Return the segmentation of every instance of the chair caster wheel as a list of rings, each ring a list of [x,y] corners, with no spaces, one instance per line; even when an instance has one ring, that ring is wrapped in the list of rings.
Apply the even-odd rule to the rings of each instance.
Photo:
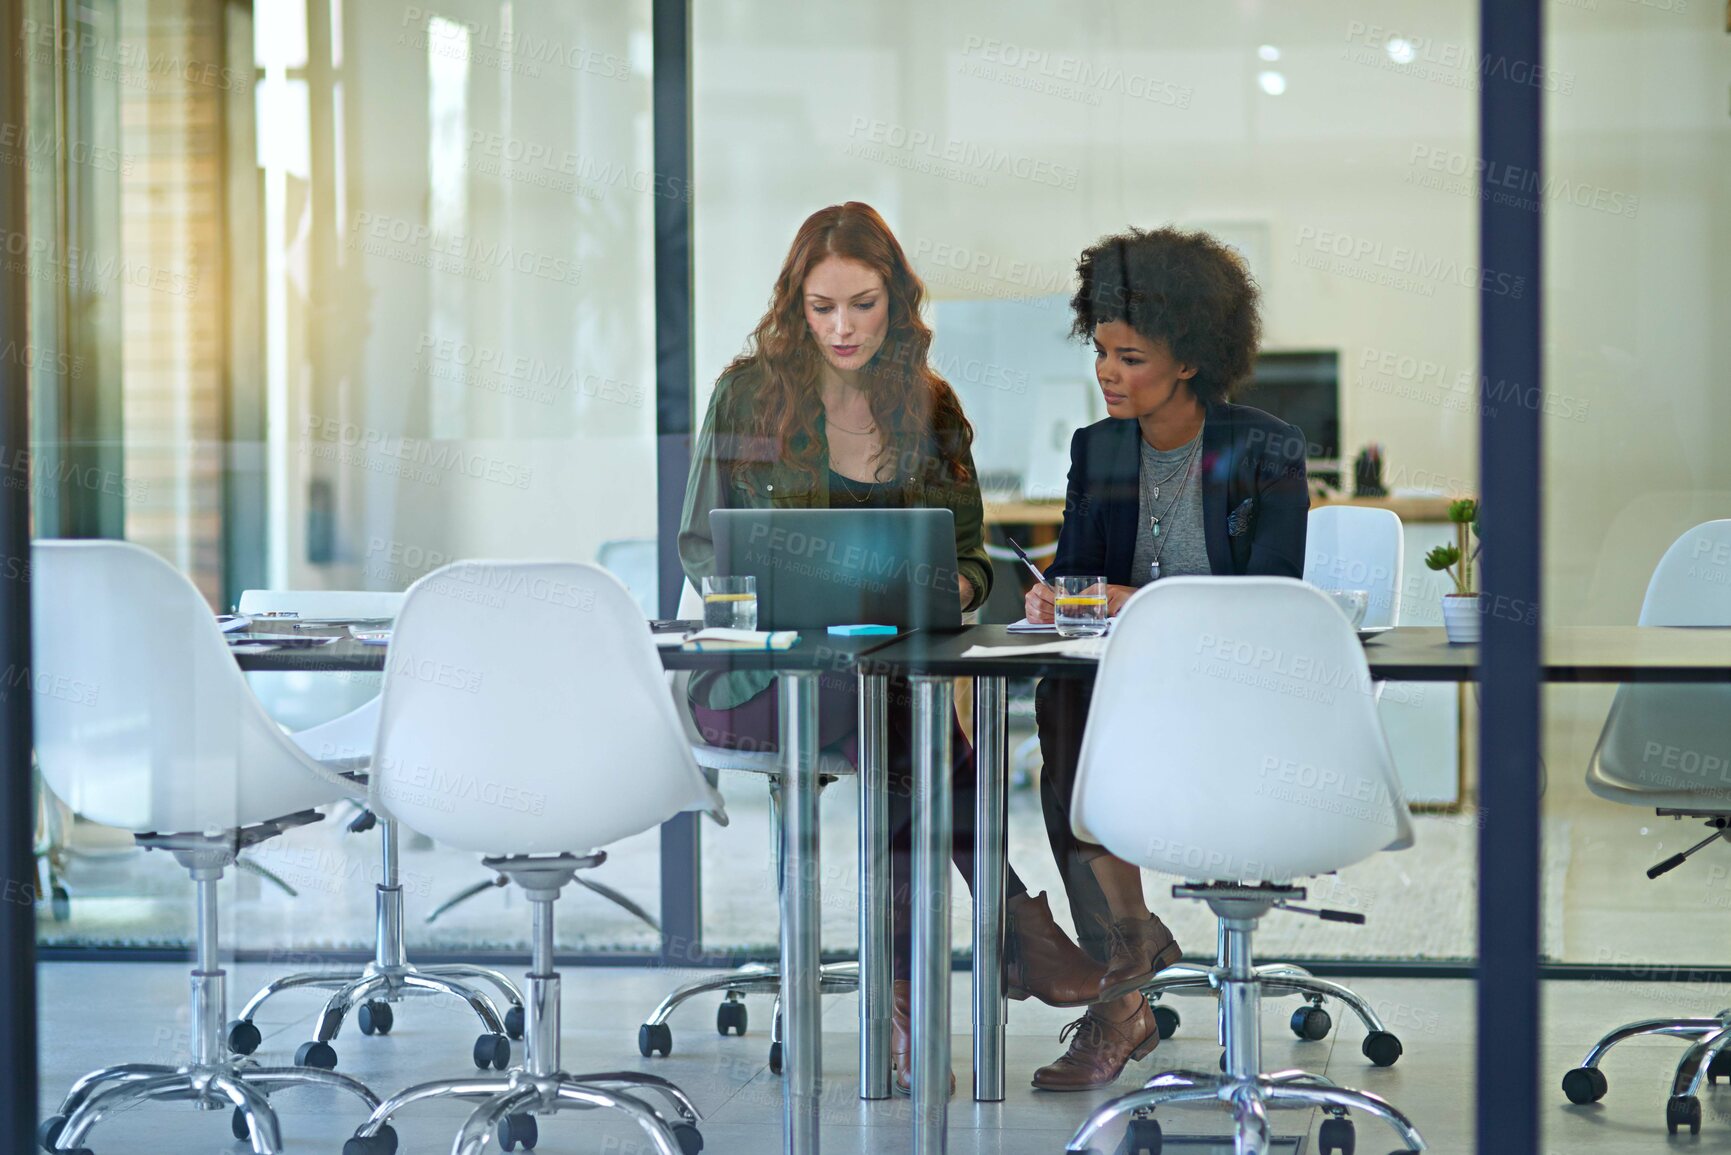
[[[638,1044],[640,1054],[647,1059],[657,1053],[665,1057],[671,1054],[672,1044],[671,1028],[667,1023],[659,1024],[644,1024],[639,1027]]]
[[[1686,1126],[1691,1135],[1699,1134],[1702,1117],[1702,1113],[1699,1099],[1694,1096],[1673,1096],[1667,1101],[1666,1116],[1667,1133],[1674,1134],[1682,1127]]]
[[[1163,1004],[1155,1004],[1151,1010],[1162,1041],[1175,1035],[1181,1023],[1180,1015],[1176,1010]]]
[[[524,1034],[526,1018],[524,1008],[519,1004],[514,1004],[506,1012],[503,1022],[506,1035],[513,1040],[521,1040]]]
[[[1403,1046],[1397,1037],[1390,1032],[1378,1031],[1367,1035],[1361,1045],[1361,1050],[1365,1057],[1377,1067],[1390,1067],[1403,1055]]]
[[[502,1035],[486,1033],[477,1037],[472,1050],[472,1061],[478,1069],[485,1070],[491,1068],[502,1071],[510,1065],[511,1047],[509,1039]]]
[[[56,1114],[43,1120],[36,1131],[36,1139],[38,1144],[44,1151],[52,1153],[58,1152],[57,1142],[66,1122],[66,1116]]]
[[[250,1138],[250,1126],[245,1113],[240,1107],[235,1107],[231,1114],[231,1133],[235,1139],[244,1141]]]
[[[783,1050],[781,1041],[776,1041],[771,1043],[768,1060],[769,1069],[773,1074],[780,1075],[783,1070]]]
[[[1608,1090],[1607,1078],[1599,1068],[1581,1067],[1567,1072],[1562,1079],[1562,1089],[1569,1100],[1573,1103],[1583,1105],[1595,1102],[1603,1098]]]
[[[345,1142],[342,1155],[395,1155],[398,1145],[398,1138],[393,1128],[388,1123],[381,1126],[375,1135],[368,1137],[354,1136]]]
[[[1318,1144],[1320,1155],[1354,1155],[1355,1143],[1355,1132],[1353,1122],[1348,1118],[1336,1116],[1325,1119],[1321,1124],[1318,1135]]]
[[[1163,1140],[1162,1130],[1158,1122],[1152,1117],[1134,1117],[1130,1120],[1125,1134],[1115,1151],[1115,1155],[1161,1155]]]
[[[57,884],[51,888],[50,906],[51,916],[56,923],[64,923],[71,918],[70,895],[64,887]]]
[[[364,1004],[360,1009],[357,1016],[357,1024],[362,1033],[369,1036],[376,1034],[383,1035],[388,1034],[394,1024],[394,1013],[389,1003],[379,1000],[372,1000]]]
[[[1332,1026],[1332,1020],[1328,1012],[1319,1006],[1302,1006],[1294,1012],[1290,1021],[1290,1026],[1295,1036],[1302,1040],[1319,1041],[1327,1036]]]
[[[1707,1081],[1709,1085],[1716,1085],[1716,1078],[1723,1077],[1731,1081],[1731,1049],[1717,1053],[1708,1065],[1707,1074]]]
[[[538,1125],[534,1115],[525,1113],[506,1116],[496,1127],[496,1138],[501,1150],[508,1152],[520,1145],[525,1151],[533,1149],[538,1141]]]
[[[747,1030],[748,1016],[746,1004],[734,995],[730,994],[727,999],[717,1007],[717,1029],[719,1034],[725,1037],[731,1033],[744,1036]]]
[[[326,1042],[312,1041],[303,1044],[295,1051],[294,1061],[296,1065],[334,1071],[337,1065],[337,1057],[333,1047]]]
[[[262,1042],[261,1032],[251,1020],[237,1019],[228,1023],[226,1045],[230,1052],[239,1055],[249,1055],[255,1052]]]
[[[696,1125],[689,1122],[679,1122],[671,1126],[672,1134],[678,1143],[683,1155],[699,1155],[704,1146],[704,1140]]]

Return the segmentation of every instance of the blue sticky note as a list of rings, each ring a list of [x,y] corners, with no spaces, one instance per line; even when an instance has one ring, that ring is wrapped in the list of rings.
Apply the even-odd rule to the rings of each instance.
[[[868,624],[856,624],[852,625],[833,625],[827,628],[830,635],[850,636],[875,635],[894,635],[897,631],[897,627],[890,625]]]

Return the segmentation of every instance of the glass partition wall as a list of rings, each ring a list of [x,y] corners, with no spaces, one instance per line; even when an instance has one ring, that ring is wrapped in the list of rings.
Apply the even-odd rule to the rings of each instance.
[[[599,559],[653,608],[656,540],[649,2],[380,4],[322,0],[112,0],[74,7],[36,3],[18,56],[30,70],[31,134],[16,144],[31,166],[33,220],[60,245],[33,297],[36,347],[61,351],[36,374],[38,480],[37,526],[49,534],[123,536],[162,555],[193,580],[215,611],[231,610],[245,590],[398,590],[459,557]],[[192,910],[184,874],[167,856],[139,854],[127,834],[86,824],[45,794],[39,840],[53,895],[37,924],[44,946],[154,946],[190,942]],[[378,838],[344,832],[352,810],[253,850],[232,889],[234,941],[256,951],[370,950]],[[408,836],[402,860],[410,945],[484,948],[527,941],[526,907],[511,891],[487,889],[428,924],[438,904],[490,878],[475,859]],[[251,674],[272,716],[297,729],[335,716],[377,694],[377,675]],[[654,949],[655,930],[623,908],[579,889],[559,925],[562,947]],[[653,912],[660,878],[653,833],[621,845],[596,876]]]
[[[1102,417],[1088,345],[1068,337],[1077,253],[1105,233],[1168,224],[1208,230],[1240,252],[1263,291],[1264,351],[1244,401],[1290,415],[1306,431],[1314,507],[1360,495],[1404,518],[1400,623],[1438,625],[1447,584],[1422,558],[1453,538],[1448,501],[1479,493],[1479,421],[1502,407],[1536,409],[1543,433],[1543,620],[1548,631],[1656,622],[1651,583],[1668,546],[1731,510],[1731,471],[1717,445],[1728,418],[1731,126],[1724,120],[1731,42],[1721,5],[1567,0],[1543,5],[1544,172],[1486,169],[1477,122],[1487,71],[1524,65],[1479,56],[1478,8],[1467,3],[1188,6],[1119,0],[1066,10],[900,0],[860,7],[715,0],[690,5],[691,183],[673,187],[653,158],[651,1],[370,3],[353,0],[26,0],[23,35],[8,58],[26,86],[25,116],[0,126],[0,162],[24,170],[29,229],[0,239],[28,268],[28,338],[0,349],[30,375],[34,530],[39,536],[127,538],[168,559],[220,613],[250,590],[398,590],[459,557],[540,557],[602,562],[653,612],[658,590],[655,203],[672,196],[691,205],[693,422],[760,316],[798,224],[823,205],[862,199],[883,213],[925,283],[935,368],[955,386],[973,423],[991,546],[1051,544],[1072,430]],[[1606,1028],[1602,999],[1651,999],[1654,1013],[1711,1014],[1725,1003],[1716,929],[1731,903],[1731,866],[1716,843],[1652,881],[1643,873],[1710,834],[1703,825],[1606,798],[1589,784],[1618,689],[1578,684],[1544,690],[1540,940],[1549,974],[1594,977],[1548,988],[1543,1095]],[[1463,976],[1476,957],[1479,828],[1476,687],[1392,683],[1378,703],[1417,823],[1417,844],[1316,882],[1315,901],[1368,916],[1365,927],[1276,917],[1257,936],[1263,954],[1395,972],[1417,961]],[[195,918],[184,872],[38,792],[37,936],[51,957],[129,948],[185,953]],[[351,810],[252,850],[221,898],[230,941],[282,970],[370,951],[377,839],[345,831]],[[703,948],[768,957],[777,932],[771,809],[761,779],[724,775],[732,826],[701,828]],[[407,835],[402,858],[412,950],[521,949],[524,903],[467,856]],[[1530,212],[1544,232],[1544,389],[1487,376],[1478,363],[1481,301],[1540,291],[1481,260],[1478,223],[1488,204]],[[1678,691],[1683,725],[1630,748],[1658,781],[1714,793],[1731,781],[1721,693]],[[1012,684],[1010,856],[1035,892],[1060,888],[1040,816],[1030,685]],[[855,949],[855,795],[845,779],[822,799],[824,949]],[[252,684],[273,716],[293,728],[332,718],[377,693],[374,676],[254,674]],[[668,945],[645,920],[598,894],[570,891],[558,929],[564,950],[653,952]],[[597,880],[655,912],[662,842],[649,834],[615,847]],[[1391,1013],[1433,1048],[1470,1045],[1464,1019],[1396,1002]],[[1157,908],[1193,952],[1212,940],[1210,917],[1148,878]],[[1686,542],[1685,579],[1710,592],[1731,585],[1731,557],[1708,537]],[[1018,616],[1021,570],[1005,561],[982,621]],[[952,939],[964,950],[972,914],[958,882]],[[1544,1124],[1564,1146],[1576,1114]]]
[[[1723,4],[1547,4],[1544,55],[1560,84],[1544,93],[1544,175],[1505,173],[1508,195],[1544,219],[1544,387],[1504,402],[1539,407],[1543,444],[1543,618],[1550,646],[1561,632],[1636,626],[1731,625],[1731,469],[1721,444],[1730,422],[1731,282],[1724,271],[1731,260],[1731,127],[1724,102],[1731,77],[1731,27]],[[1726,1004],[1723,934],[1731,901],[1731,860],[1715,840],[1679,864],[1674,858],[1715,834],[1702,818],[1674,812],[1724,810],[1731,773],[1731,692],[1721,685],[1552,686],[1544,693],[1543,801],[1547,912],[1543,952],[1554,968],[1588,980],[1549,985],[1540,1091],[1559,1107],[1544,1115],[1546,1147],[1566,1150],[1621,1118],[1653,1133],[1681,1102],[1666,1102],[1683,1048],[1615,1049],[1604,1062],[1629,1069],[1597,1108],[1564,1107],[1559,1083],[1603,1035],[1631,1021],[1717,1015]],[[1724,1134],[1727,1112],[1702,1089],[1703,1139]],[[1629,657],[1641,640],[1628,636],[1608,658]]]
[[[1510,193],[1544,213],[1546,394],[1509,401],[1544,407],[1544,617],[1547,628],[1682,624],[1729,587],[1731,554],[1696,544],[1675,577],[1701,593],[1697,606],[1670,617],[1669,594],[1650,585],[1668,548],[1694,526],[1731,516],[1731,469],[1721,445],[1730,425],[1731,285],[1724,271],[1731,256],[1731,127],[1724,108],[1731,44],[1722,8],[1673,4],[1550,5],[1546,52],[1561,85],[1546,95],[1546,170],[1542,183],[1510,173]],[[1546,695],[1546,834],[1560,920],[1547,927],[1546,952],[1562,963],[1629,965],[1650,979],[1681,977],[1693,968],[1723,965],[1720,930],[1729,903],[1728,860],[1717,845],[1652,882],[1644,871],[1709,834],[1698,822],[1656,816],[1652,806],[1620,805],[1592,794],[1586,779],[1618,691],[1597,687],[1553,687]],[[1652,692],[1677,700],[1707,728],[1646,732],[1636,760],[1678,789],[1724,790],[1731,781],[1731,729],[1714,726],[1728,700],[1718,686]]]
[[[974,425],[991,544],[1050,542],[1037,502],[1062,501],[1071,431],[1104,417],[1088,344],[1067,338],[1078,253],[1105,234],[1169,224],[1212,231],[1244,256],[1263,291],[1264,356],[1245,403],[1279,410],[1283,380],[1308,390],[1305,427],[1318,503],[1353,493],[1352,460],[1365,445],[1381,446],[1386,501],[1407,520],[1400,622],[1439,625],[1444,580],[1419,559],[1453,534],[1442,520],[1448,498],[1472,495],[1477,482],[1477,332],[1476,75],[1464,52],[1477,42],[1476,8],[1466,3],[1208,7],[1117,2],[1061,11],[969,2],[933,6],[904,0],[851,10],[839,26],[833,9],[722,1],[693,6],[696,413],[757,322],[798,225],[816,208],[850,199],[869,202],[883,215],[926,284],[934,366],[955,386]],[[1317,884],[1318,901],[1368,914],[1367,927],[1272,918],[1259,936],[1281,957],[1464,960],[1475,954],[1475,811],[1472,697],[1451,684],[1393,685],[1380,705],[1423,834],[1412,852],[1381,856]],[[707,946],[769,951],[777,927],[766,789],[743,774],[729,790],[731,827],[704,831],[704,936]],[[1040,817],[1030,686],[1012,686],[1011,859],[1035,892],[1059,883]],[[824,947],[845,954],[855,941],[854,786],[841,780],[822,798]],[[1020,617],[1022,568],[1002,562],[984,621]],[[1169,901],[1158,908],[1186,945],[1213,941],[1207,910]],[[966,889],[957,882],[952,941],[964,948],[971,928]]]

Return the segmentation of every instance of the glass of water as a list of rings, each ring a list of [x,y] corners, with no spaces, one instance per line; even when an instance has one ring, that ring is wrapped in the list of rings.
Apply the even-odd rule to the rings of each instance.
[[[748,630],[757,630],[758,607],[754,576],[706,576],[702,581],[705,627],[715,627]]]
[[[1102,635],[1107,631],[1108,603],[1106,578],[1099,576],[1068,576],[1055,579],[1054,619],[1057,633],[1063,637],[1093,637]]]
[[[1340,610],[1348,619],[1355,629],[1361,626],[1366,616],[1370,595],[1368,590],[1356,589],[1332,589],[1327,592]]]

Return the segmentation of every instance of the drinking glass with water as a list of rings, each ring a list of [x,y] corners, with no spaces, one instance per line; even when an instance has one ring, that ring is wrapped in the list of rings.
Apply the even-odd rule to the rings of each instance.
[[[1107,631],[1108,605],[1106,578],[1099,576],[1066,576],[1055,579],[1054,618],[1057,633],[1063,637],[1093,637],[1102,635]]]
[[[757,630],[758,607],[754,576],[706,576],[702,581],[705,627]]]

